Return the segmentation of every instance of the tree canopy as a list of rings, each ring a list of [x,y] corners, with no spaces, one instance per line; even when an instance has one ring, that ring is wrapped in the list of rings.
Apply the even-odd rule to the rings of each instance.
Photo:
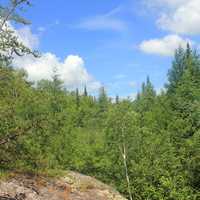
[[[107,183],[116,186],[118,190],[130,199],[140,200],[144,199],[159,200],[194,200],[200,199],[200,59],[198,53],[188,45],[186,50],[180,47],[176,50],[174,60],[168,74],[168,82],[164,91],[157,94],[149,78],[143,83],[142,87],[135,100],[127,99],[122,99],[117,95],[115,102],[110,100],[104,87],[100,88],[99,95],[94,97],[88,93],[86,85],[82,93],[78,88],[74,92],[66,89],[55,71],[51,81],[47,80],[42,80],[33,85],[27,81],[27,75],[25,71],[16,69],[12,66],[12,52],[20,56],[24,54],[33,52],[19,42],[4,20],[14,20],[25,24],[25,21],[15,13],[15,5],[21,4],[29,4],[29,1],[23,0],[19,1],[15,0],[11,1],[11,8],[1,7],[0,11],[1,23],[8,27],[4,29],[1,25],[0,34],[0,48],[1,52],[0,69],[0,173],[16,170],[24,172],[44,173],[53,170],[74,170],[97,177]]]

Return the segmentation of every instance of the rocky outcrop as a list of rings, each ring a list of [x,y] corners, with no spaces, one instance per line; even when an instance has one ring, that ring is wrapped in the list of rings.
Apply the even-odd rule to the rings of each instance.
[[[28,175],[16,175],[11,178],[7,180],[0,180],[0,200],[127,200],[120,195],[120,194],[110,187],[95,179],[78,173],[72,172],[67,172],[66,175],[61,178],[50,178],[38,176]]]

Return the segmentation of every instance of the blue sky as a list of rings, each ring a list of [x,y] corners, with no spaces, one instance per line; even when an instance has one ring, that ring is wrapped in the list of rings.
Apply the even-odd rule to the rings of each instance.
[[[158,92],[167,80],[167,72],[171,65],[172,57],[174,49],[181,45],[185,46],[186,42],[198,47],[200,28],[196,27],[200,19],[196,6],[200,4],[198,0],[193,0],[189,3],[184,0],[111,0],[72,0],[43,1],[34,0],[32,7],[28,9],[23,15],[33,23],[27,31],[21,30],[22,37],[27,36],[27,40],[31,39],[37,43],[34,47],[47,56],[39,61],[34,61],[34,66],[39,65],[41,69],[45,63],[56,65],[62,64],[59,72],[75,78],[75,83],[80,82],[79,86],[82,84],[92,84],[91,91],[100,85],[104,85],[111,96],[118,94],[123,97],[128,96],[134,96],[140,90],[141,84],[146,78],[148,74]],[[188,10],[192,13],[198,13],[192,20],[185,19],[185,14]],[[61,68],[75,62],[76,67],[64,72]],[[32,73],[37,72],[36,68],[29,70],[29,67],[23,67]],[[73,84],[74,79],[66,79],[66,83],[70,82],[70,88]],[[24,65],[20,60],[16,60],[18,67]],[[30,57],[26,61],[27,66],[31,66]],[[76,74],[76,69],[77,65],[81,65]],[[44,70],[44,76],[49,77]],[[49,70],[49,68],[44,66],[44,69]],[[77,80],[82,77],[83,81]]]

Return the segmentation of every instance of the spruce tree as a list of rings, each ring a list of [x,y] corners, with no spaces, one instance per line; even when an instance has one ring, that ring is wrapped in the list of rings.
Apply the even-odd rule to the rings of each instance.
[[[115,98],[115,103],[118,104],[119,104],[119,96],[117,94]]]
[[[166,86],[167,89],[169,94],[170,94],[174,93],[177,86],[182,76],[186,66],[185,65],[185,52],[183,48],[181,47],[179,47],[175,52],[174,60],[173,60],[172,64],[172,68],[169,70],[168,75],[168,84]],[[188,55],[189,53],[189,47],[188,49]]]
[[[80,100],[79,91],[77,87],[76,90],[76,104],[77,110],[80,106]]]
[[[86,97],[88,96],[87,88],[85,84],[84,91],[83,95]]]
[[[153,105],[156,95],[156,90],[155,92],[154,87],[152,83],[151,82],[149,77],[147,77],[146,82],[143,82],[142,85],[142,89],[140,93],[138,93],[136,101],[137,105],[136,107],[138,107],[135,109],[139,109],[141,111],[146,111],[150,110]]]
[[[101,87],[99,91],[98,104],[99,102],[100,111],[104,112],[105,111],[107,110],[107,105],[108,107],[109,100],[104,87]]]

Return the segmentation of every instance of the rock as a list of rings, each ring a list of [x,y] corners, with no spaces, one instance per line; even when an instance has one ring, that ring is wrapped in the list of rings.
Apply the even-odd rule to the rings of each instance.
[[[93,178],[88,176],[73,172],[66,172],[66,176],[59,178],[50,178],[38,176],[28,175],[16,175],[8,180],[0,181],[0,200],[127,200],[112,188]]]

